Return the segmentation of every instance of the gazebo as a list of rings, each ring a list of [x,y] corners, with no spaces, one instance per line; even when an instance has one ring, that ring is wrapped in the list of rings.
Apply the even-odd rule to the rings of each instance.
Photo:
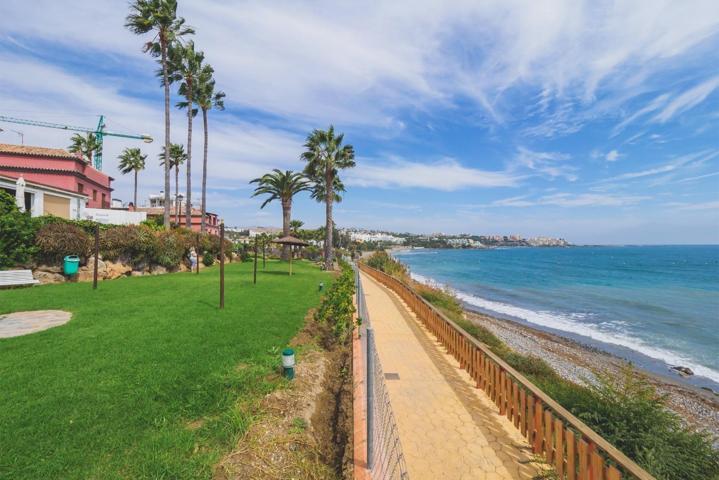
[[[273,244],[274,243],[282,245],[297,246],[308,246],[308,243],[298,238],[289,235],[273,240]],[[290,247],[289,264],[289,275],[292,275],[292,261],[293,253]]]

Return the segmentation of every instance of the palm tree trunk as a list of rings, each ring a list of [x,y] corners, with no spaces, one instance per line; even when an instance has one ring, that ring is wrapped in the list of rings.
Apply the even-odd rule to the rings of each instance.
[[[332,210],[334,198],[333,181],[331,170],[327,167],[325,176],[326,186],[326,220],[325,243],[324,247],[325,255],[325,270],[333,270],[333,247],[332,243],[333,233],[333,214]]]
[[[203,168],[202,175],[201,212],[202,216],[201,221],[201,232],[206,232],[206,221],[205,217],[206,213],[206,190],[207,172],[208,150],[208,126],[207,109],[203,108],[202,110],[203,114],[204,140]]]
[[[187,152],[186,174],[187,178],[187,186],[186,205],[185,209],[186,215],[186,226],[188,229],[192,229],[191,198],[191,157],[192,147],[191,143],[192,139],[192,111],[193,107],[192,96],[192,82],[188,80],[187,82],[188,92],[187,97],[188,107],[188,129]]]
[[[166,229],[170,229],[170,167],[169,163],[170,141],[170,96],[167,61],[167,43],[164,34],[160,33],[160,37],[163,75],[164,91],[164,102],[165,144],[164,179],[164,207],[163,222]]]
[[[179,205],[178,201],[179,189],[179,163],[175,165],[175,200],[174,198],[175,204],[175,222],[178,226],[180,225],[179,218]]]
[[[283,236],[288,236],[290,233],[291,207],[291,200],[287,201],[282,201],[283,223]],[[290,250],[288,245],[283,245],[282,254],[282,260],[289,260]]]
[[[138,176],[138,172],[136,169],[134,172],[134,205],[136,209],[137,207],[137,194]]]

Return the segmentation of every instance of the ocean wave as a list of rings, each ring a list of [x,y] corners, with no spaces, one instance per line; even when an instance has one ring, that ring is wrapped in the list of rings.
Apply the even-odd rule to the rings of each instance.
[[[521,320],[544,327],[576,334],[601,342],[625,347],[673,366],[679,365],[689,367],[696,375],[708,378],[715,382],[719,382],[719,372],[705,366],[698,364],[693,360],[678,353],[650,345],[641,340],[620,332],[615,331],[611,332],[600,329],[597,325],[580,322],[592,314],[580,313],[563,314],[558,312],[542,311],[536,311],[501,302],[485,299],[450,287],[431,278],[412,272],[411,277],[417,281],[430,286],[449,290],[466,304]],[[615,322],[612,327],[618,326]]]

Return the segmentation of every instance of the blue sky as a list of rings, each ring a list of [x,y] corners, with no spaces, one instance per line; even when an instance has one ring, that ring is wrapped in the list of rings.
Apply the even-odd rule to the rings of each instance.
[[[219,212],[228,225],[279,225],[279,204],[259,210],[260,200],[252,199],[248,181],[272,168],[299,170],[303,139],[310,130],[334,124],[356,148],[358,167],[343,174],[349,191],[335,210],[338,225],[418,232],[459,232],[561,236],[577,243],[719,243],[719,3],[715,1],[541,2],[502,1],[272,2],[180,1],[180,13],[197,31],[194,40],[216,70],[219,87],[227,93],[227,111],[211,114],[209,209]],[[0,8],[0,110],[4,115],[92,126],[101,112],[112,130],[148,133],[162,139],[162,91],[154,77],[155,63],[140,51],[144,40],[123,29],[126,2],[105,0],[60,2],[5,0]],[[105,144],[105,170],[115,176],[116,198],[131,199],[131,178],[117,173],[116,155],[134,142],[109,138]],[[141,147],[150,155],[151,163],[139,179],[142,197],[162,189],[162,173],[155,159],[162,145],[160,141]],[[67,147],[67,132],[21,126],[1,125],[24,131],[26,144]],[[323,222],[324,209],[303,195],[296,201],[294,216],[315,227]],[[182,111],[174,111],[172,141],[185,143],[187,126]],[[198,120],[194,140],[194,183],[200,186],[201,124]],[[20,138],[11,132],[1,132],[0,142],[17,143]]]

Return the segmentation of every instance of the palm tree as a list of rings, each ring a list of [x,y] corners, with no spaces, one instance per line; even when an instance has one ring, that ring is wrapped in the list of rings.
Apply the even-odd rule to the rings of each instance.
[[[72,153],[80,153],[85,160],[89,163],[92,163],[94,153],[98,151],[100,147],[100,145],[94,133],[89,133],[85,136],[77,133],[71,137],[72,144],[68,147],[68,151]]]
[[[294,236],[298,236],[301,228],[304,224],[304,222],[300,220],[291,220],[290,223],[290,228]]]
[[[205,232],[206,228],[206,194],[207,172],[208,148],[208,111],[214,107],[216,110],[224,110],[224,102],[225,92],[215,90],[215,81],[213,77],[214,71],[210,65],[205,65],[200,73],[197,84],[196,102],[202,112],[203,119],[204,142],[201,198],[201,232]]]
[[[127,17],[125,26],[135,34],[143,35],[153,31],[154,37],[145,44],[143,50],[160,59],[163,75],[164,98],[165,148],[166,157],[164,165],[164,224],[166,229],[170,229],[170,164],[169,159],[170,143],[170,100],[168,62],[168,51],[171,45],[178,41],[184,36],[195,33],[193,29],[184,25],[185,21],[183,17],[177,17],[177,0],[135,0]]]
[[[184,145],[172,143],[170,146],[170,155],[169,153],[170,169],[175,168],[175,223],[179,225],[179,205],[177,201],[179,192],[179,167],[184,163],[187,158],[187,155],[184,150]],[[163,147],[163,151],[159,156],[161,165],[164,165],[165,160],[164,145]]]
[[[307,162],[305,173],[315,184],[315,189],[312,197],[326,205],[326,218],[324,251],[325,269],[329,270],[333,268],[333,203],[338,201],[337,191],[344,191],[344,187],[338,178],[338,171],[342,169],[351,168],[355,166],[353,145],[342,145],[344,134],[335,135],[334,127],[330,126],[327,131],[316,129],[307,137],[305,145],[306,150],[300,157]]]
[[[181,82],[177,93],[187,100],[177,103],[178,108],[187,108],[187,118],[188,124],[187,131],[186,196],[185,219],[187,228],[191,228],[191,171],[193,118],[198,111],[194,108],[194,97],[197,87],[197,83],[202,66],[204,56],[203,52],[195,50],[194,42],[190,41],[185,46],[179,45],[171,47],[169,57],[170,83]]]
[[[137,208],[137,195],[138,173],[139,171],[144,170],[147,156],[142,154],[140,148],[125,148],[120,156],[118,157],[120,161],[118,167],[122,174],[126,174],[134,171],[134,190],[133,205]]]
[[[273,169],[273,171],[249,182],[258,184],[252,196],[265,195],[269,195],[260,207],[263,208],[274,200],[281,200],[283,216],[283,236],[290,235],[290,225],[292,202],[294,195],[302,191],[310,190],[311,186],[308,180],[302,173],[289,171],[282,172],[278,169]],[[282,258],[285,260],[289,259],[289,246],[283,246]]]

